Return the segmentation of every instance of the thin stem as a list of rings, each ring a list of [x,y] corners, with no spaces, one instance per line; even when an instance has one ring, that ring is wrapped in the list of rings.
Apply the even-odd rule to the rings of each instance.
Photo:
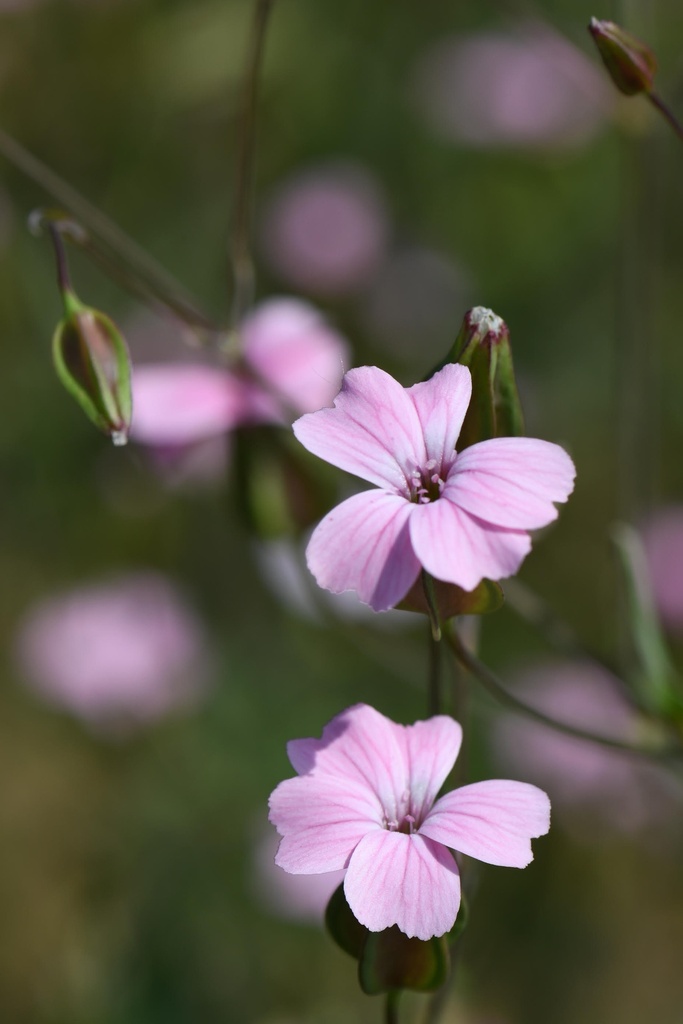
[[[386,998],[384,1020],[386,1024],[399,1024],[398,1006],[400,997],[400,991],[389,991]]]
[[[423,569],[421,572],[421,579],[429,616],[430,623],[433,639],[438,642],[441,638],[441,626],[438,605],[433,578]]]
[[[683,140],[683,126],[676,117],[668,106],[658,94],[650,91],[647,95],[649,100],[652,104],[664,117],[679,139]]]
[[[428,698],[428,712],[430,716],[437,715],[442,712],[441,689],[441,655],[442,645],[439,639],[435,639],[433,632],[430,632],[429,641]]]
[[[553,648],[570,657],[590,661],[617,677],[618,671],[616,665],[583,643],[573,626],[558,614],[543,598],[517,579],[509,579],[505,585],[506,605],[517,615],[540,632],[543,637]]]
[[[491,696],[504,706],[533,719],[561,733],[596,743],[606,747],[636,755],[663,759],[668,758],[680,759],[683,755],[680,743],[673,746],[664,746],[660,743],[655,747],[650,747],[593,733],[587,730],[559,721],[527,704],[507,690],[492,670],[490,669],[465,647],[455,631],[446,630],[445,637],[455,656],[483,686]]]
[[[253,20],[244,73],[234,192],[234,218],[230,246],[232,277],[232,305],[230,317],[230,329],[235,331],[253,300],[254,284],[254,269],[251,248],[252,181],[256,138],[256,117],[259,81],[269,17],[274,0],[255,0]]]
[[[52,196],[86,227],[92,238],[84,237],[80,243],[89,251],[96,246],[95,237],[111,251],[110,260],[114,257],[136,277],[145,283],[147,291],[170,309],[185,322],[209,330],[218,330],[216,324],[196,306],[182,285],[136,242],[132,239],[68,183],[0,128],[0,154],[18,170]],[[72,240],[80,241],[75,235]]]
[[[72,291],[68,265],[65,248],[60,232],[55,224],[49,224],[49,231],[55,253],[57,273],[57,278],[58,288],[62,294]]]

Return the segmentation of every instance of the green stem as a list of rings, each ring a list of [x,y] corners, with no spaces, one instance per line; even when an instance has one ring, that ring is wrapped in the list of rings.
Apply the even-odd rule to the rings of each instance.
[[[442,711],[441,702],[441,653],[442,645],[440,641],[434,637],[433,632],[430,632],[429,641],[428,698],[428,712],[430,716],[439,715]]]
[[[57,281],[58,287],[63,297],[65,293],[72,291],[68,264],[64,244],[58,227],[54,224],[49,224],[49,230],[50,236],[54,247],[57,271]]]
[[[140,246],[67,182],[34,156],[3,130],[0,128],[0,155],[22,173],[52,196],[86,227],[91,239],[84,235],[81,242],[88,251],[96,246],[95,238],[111,252],[110,260],[114,258],[147,285],[145,289],[187,323],[210,330],[218,329],[212,320],[197,308],[183,286]],[[80,241],[74,235],[71,240]]]
[[[438,642],[441,638],[441,626],[438,605],[433,578],[423,569],[421,572],[421,579],[424,593],[427,605],[432,635],[433,639]]]
[[[680,760],[683,756],[683,750],[680,744],[663,746],[661,742],[654,746],[641,745],[601,735],[560,721],[532,707],[508,691],[495,674],[471,652],[467,650],[455,631],[447,630],[445,637],[456,658],[482,685],[498,703],[566,735],[596,743],[608,748],[636,755],[660,759],[675,759]]]
[[[253,176],[256,136],[256,118],[259,81],[269,17],[274,0],[255,0],[251,36],[246,61],[244,75],[234,192],[234,219],[230,245],[232,277],[232,304],[230,318],[230,330],[235,332],[253,300],[254,286],[254,269],[251,251],[251,228]]]
[[[389,991],[386,998],[384,1020],[386,1024],[398,1024],[399,1020],[398,1007],[401,991]]]
[[[543,598],[517,579],[510,579],[505,582],[506,605],[517,615],[537,630],[554,649],[569,657],[589,661],[599,666],[616,677],[619,671],[615,664],[584,644],[571,624],[561,617]]]
[[[656,92],[650,92],[647,94],[650,102],[664,117],[667,122],[679,139],[683,140],[683,126],[678,120],[668,106]]]
[[[441,643],[442,633],[438,607],[433,578],[423,569],[421,573],[422,584],[429,615],[430,629],[429,658],[428,685],[428,706],[430,715],[435,715],[441,713]]]

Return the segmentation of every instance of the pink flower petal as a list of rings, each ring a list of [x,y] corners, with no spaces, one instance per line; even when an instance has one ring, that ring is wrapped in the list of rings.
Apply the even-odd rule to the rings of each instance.
[[[411,752],[425,755],[424,745],[406,743],[406,728],[395,723],[368,705],[359,704],[346,709],[327,724],[320,740],[312,739],[291,741],[288,745],[288,754],[294,767],[304,777],[327,778],[341,780],[344,784],[363,787],[378,798],[381,804],[380,820],[385,812],[394,821],[402,816],[403,795],[410,787],[410,763],[408,759]],[[449,732],[442,722],[432,730],[432,737]],[[433,755],[427,754],[426,763],[429,768],[435,759]],[[445,722],[453,721],[443,716]],[[418,723],[427,726],[431,723]]]
[[[244,411],[242,384],[235,376],[223,370],[196,364],[151,364],[135,367],[132,378],[133,404],[132,437],[139,442],[152,445],[185,445],[228,431],[241,421]]]
[[[425,721],[420,721],[402,730],[402,738],[405,744],[405,757],[409,767],[411,815],[419,821],[431,806],[446,778],[457,758],[462,741],[462,728],[457,722],[448,716],[440,715]]]
[[[572,461],[565,451],[557,445],[537,439],[504,437],[488,440],[472,446],[459,455],[441,495],[485,522],[512,529],[535,529],[546,525],[558,516],[553,502],[564,502],[572,491],[575,473]]]
[[[416,384],[407,390],[416,408],[425,440],[427,458],[435,460],[440,468],[443,462],[453,458],[457,441],[471,397],[472,385],[469,369],[457,364],[448,364],[427,381]]]
[[[273,299],[260,305],[243,323],[242,330],[245,358],[258,375],[298,413],[312,412],[331,404],[340,387],[345,365],[349,358],[349,349],[345,339],[330,327],[316,309],[296,299]]]
[[[419,829],[421,834],[460,852],[490,864],[523,868],[533,860],[530,839],[545,834],[550,826],[550,804],[547,795],[536,787],[525,783],[503,780],[490,780],[456,789],[438,800]]]
[[[407,493],[409,479],[416,466],[422,466],[426,459],[424,438],[415,405],[406,390],[391,375],[376,367],[362,367],[349,371],[344,377],[341,391],[335,400],[334,407],[301,417],[293,426],[296,437],[311,452],[339,468],[379,486],[387,487],[395,493]]]
[[[420,566],[411,546],[409,524],[410,515],[417,507],[401,497],[381,491],[369,491],[351,497],[332,510],[315,529],[307,549],[308,567],[320,586],[337,593],[354,589],[361,600],[377,611],[387,610],[403,598],[417,577]],[[313,415],[323,416],[324,411]]]
[[[435,578],[457,584],[470,592],[484,578],[496,580],[515,574],[530,549],[531,543],[528,533],[492,526],[473,517],[443,496],[439,500],[423,505],[414,505],[410,521],[410,535],[414,552],[420,563]]]
[[[425,940],[448,932],[455,922],[460,903],[460,882],[456,861],[446,848],[421,836],[381,830],[370,833],[363,838],[352,854],[344,884],[345,893],[350,907],[357,919],[371,931],[381,931],[394,925],[407,935]]]
[[[382,806],[369,786],[356,784],[353,780],[328,777],[300,776],[283,782],[271,793],[269,818],[283,837],[276,858],[276,864],[292,873],[320,873],[344,868],[350,855],[362,837],[370,831],[381,828]]]

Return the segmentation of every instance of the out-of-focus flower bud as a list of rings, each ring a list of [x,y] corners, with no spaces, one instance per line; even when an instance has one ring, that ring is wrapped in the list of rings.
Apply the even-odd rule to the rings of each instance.
[[[524,431],[523,419],[513,367],[508,325],[489,308],[478,306],[466,312],[460,331],[446,362],[456,362],[468,367],[472,376],[472,397],[456,447],[461,451],[477,442],[495,437],[523,435]]]
[[[53,358],[58,377],[95,425],[108,434],[115,445],[127,443],[132,411],[130,359],[126,343],[111,319],[99,311],[83,305],[72,291],[68,290],[63,293],[65,313],[53,336]]]
[[[591,18],[589,29],[603,62],[614,84],[620,92],[628,96],[644,92],[649,93],[653,88],[657,62],[654,52],[640,40],[613,22]]]

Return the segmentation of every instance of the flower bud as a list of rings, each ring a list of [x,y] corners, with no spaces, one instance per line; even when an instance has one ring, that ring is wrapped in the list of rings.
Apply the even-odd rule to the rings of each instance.
[[[490,309],[479,306],[471,309],[465,315],[462,326],[447,361],[459,363],[468,367],[472,376],[472,397],[457,444],[459,451],[480,441],[503,436],[521,436],[524,432],[523,418],[513,368],[508,325]]]
[[[637,38],[612,22],[591,18],[589,29],[603,62],[614,84],[620,92],[628,96],[644,92],[649,93],[653,87],[657,61],[654,52]]]
[[[58,325],[53,337],[53,356],[57,375],[69,393],[73,396],[96,426],[109,435],[115,446],[127,443],[132,411],[130,361],[126,343],[113,322],[105,315],[97,310],[83,305],[71,290],[65,290],[63,294],[65,315]]]
[[[358,972],[361,989],[369,995],[409,989],[422,992],[434,991],[444,984],[450,970],[450,953],[446,936],[433,937],[427,940],[408,937],[395,926],[379,932],[371,932],[356,920],[347,902],[342,883],[331,897],[326,912],[325,921],[328,932],[339,947],[359,962]],[[457,920],[452,933],[459,934],[463,927]]]

